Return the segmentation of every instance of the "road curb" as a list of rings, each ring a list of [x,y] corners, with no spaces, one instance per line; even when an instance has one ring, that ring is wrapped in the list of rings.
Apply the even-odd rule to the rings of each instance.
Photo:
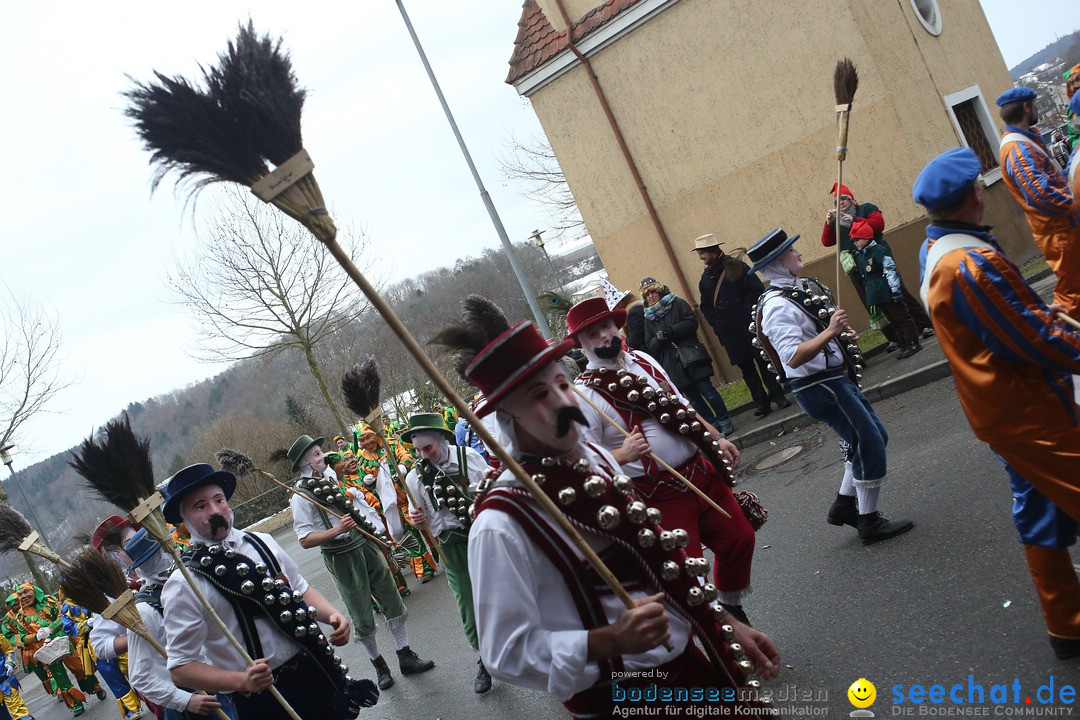
[[[877,402],[909,391],[952,375],[947,359],[942,360],[862,390],[871,402]],[[729,438],[741,451],[745,449],[777,437],[782,433],[789,433],[818,422],[801,411],[792,416],[765,424],[746,433]]]

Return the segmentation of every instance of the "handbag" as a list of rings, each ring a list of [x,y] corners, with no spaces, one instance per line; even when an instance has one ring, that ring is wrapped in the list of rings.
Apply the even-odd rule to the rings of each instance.
[[[712,360],[703,344],[698,342],[690,346],[675,346],[676,358],[685,371],[704,364],[711,364]]]

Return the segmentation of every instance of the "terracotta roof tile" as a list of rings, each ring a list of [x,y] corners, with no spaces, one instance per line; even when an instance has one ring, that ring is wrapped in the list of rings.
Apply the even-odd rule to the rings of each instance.
[[[521,77],[544,64],[567,46],[565,33],[556,32],[544,14],[536,0],[525,0],[512,56],[509,62],[510,69],[506,82],[512,84]],[[571,25],[575,43],[613,18],[639,0],[605,0]]]

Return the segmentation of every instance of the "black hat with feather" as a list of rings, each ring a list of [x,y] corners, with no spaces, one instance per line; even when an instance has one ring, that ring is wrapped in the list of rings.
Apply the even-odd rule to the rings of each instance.
[[[478,295],[470,295],[462,303],[462,323],[446,328],[432,338],[431,343],[445,347],[453,356],[455,368],[462,377],[477,387],[484,394],[484,400],[476,409],[476,415],[481,417],[491,413],[506,396],[538,372],[565,355],[575,345],[571,338],[550,345],[540,334],[532,323],[525,321],[511,326],[502,311],[488,299]]]

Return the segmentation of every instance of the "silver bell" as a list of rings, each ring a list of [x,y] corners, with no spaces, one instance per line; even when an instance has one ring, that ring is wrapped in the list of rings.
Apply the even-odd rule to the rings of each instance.
[[[752,664],[748,659],[743,659],[738,661],[737,666],[745,673],[749,673],[752,669]]]
[[[602,477],[594,475],[586,479],[583,485],[583,488],[586,494],[594,498],[598,498],[603,495],[606,489],[606,483]]]
[[[289,592],[281,592],[278,597],[279,603],[283,605],[288,605],[291,601],[292,597]]]
[[[680,408],[676,411],[675,415],[678,420],[683,420],[687,418],[687,414],[685,409]]]
[[[703,428],[699,421],[695,421],[690,424],[690,430],[695,433],[699,432]]]
[[[294,614],[295,618],[298,622],[305,622],[307,618],[307,611],[304,607],[296,610]]]
[[[670,397],[662,394],[658,396],[658,401],[661,407],[665,407],[671,403]]]
[[[623,389],[632,387],[634,381],[632,377],[628,375],[624,375],[619,379],[619,384]]]
[[[646,549],[652,547],[655,543],[657,538],[655,532],[646,528],[642,528],[638,533],[637,537],[639,546]]]
[[[307,628],[304,626],[298,626],[294,631],[294,637],[299,638],[303,638],[307,633]]]
[[[532,481],[538,485],[538,486],[542,486],[546,480],[546,476],[541,473],[536,473],[531,476]]]
[[[255,584],[249,580],[245,580],[241,585],[241,592],[247,595],[252,594],[255,590]]]
[[[821,320],[825,320],[828,316],[828,312],[825,308],[818,309],[817,315]]]
[[[741,644],[737,643],[730,643],[729,647],[731,652],[736,655],[745,655],[744,650]]]
[[[638,525],[643,524],[647,518],[647,507],[642,501],[634,501],[629,504],[626,509],[627,516],[631,523]]]
[[[237,551],[233,548],[229,547],[224,550],[224,557],[230,559],[234,558],[237,554]]]
[[[632,403],[636,403],[640,399],[641,395],[638,390],[630,390],[627,394],[627,400]]]
[[[715,585],[711,583],[707,583],[702,588],[707,602],[714,602],[719,597],[719,592]]]
[[[239,563],[236,567],[236,572],[238,576],[244,577],[250,572],[251,568],[247,563]]]
[[[628,475],[615,475],[612,480],[612,484],[617,491],[623,494],[629,493],[633,488],[633,481]]]
[[[776,372],[776,369],[774,365],[770,362],[767,366],[768,371],[772,372]]]
[[[662,515],[661,511],[659,509],[654,507],[647,508],[647,521],[652,524],[658,525],[661,523]]]
[[[647,400],[652,400],[655,395],[655,390],[650,386],[646,386],[641,391],[641,395]]]
[[[317,622],[312,622],[307,625],[309,632],[316,635],[319,631],[319,626]]]
[[[349,670],[349,666],[343,663],[340,667],[340,671],[347,676],[347,674]]]
[[[727,643],[734,639],[735,635],[734,628],[729,624],[723,624],[721,627],[722,636]],[[719,608],[722,610],[724,608]],[[726,610],[724,614],[726,615]]]
[[[658,406],[656,402],[651,402],[651,401],[646,405],[647,409],[650,413],[655,412],[658,408]]]
[[[285,610],[280,613],[279,617],[280,623],[286,624],[292,622],[293,616],[293,612]]]
[[[684,529],[679,528],[671,531],[677,545],[682,548],[688,547],[689,539],[689,533]]]
[[[617,383],[613,382],[609,383],[608,383],[607,387],[610,392],[614,392],[616,391],[618,387]]]
[[[209,567],[213,563],[213,559],[209,555],[205,555],[200,558],[200,564],[204,567]]]
[[[693,587],[688,591],[687,598],[687,604],[692,607],[696,607],[704,603],[704,596],[700,587]]]
[[[207,547],[207,552],[211,555],[217,555],[221,553],[222,549],[221,545],[211,545]]]
[[[690,419],[695,419],[697,412],[693,407],[686,408],[687,417]]]
[[[620,516],[618,511],[614,506],[608,505],[603,505],[597,513],[597,520],[602,529],[609,530],[614,528],[619,524]]]
[[[540,462],[542,466],[547,467],[552,467],[557,464],[557,460],[553,457],[543,457]]]
[[[660,545],[663,550],[668,551],[673,550],[677,543],[671,531],[662,531],[659,536]]]
[[[269,577],[264,577],[261,581],[261,588],[265,591],[271,591],[274,587],[274,580]]]
[[[679,569],[678,564],[672,561],[665,561],[662,566],[661,575],[662,579],[666,581],[672,581],[678,578],[679,574]]]
[[[227,568],[224,564],[220,564],[215,566],[213,571],[216,576],[220,577],[224,576],[227,572]]]
[[[564,487],[558,493],[558,500],[563,505],[571,505],[576,499],[576,490],[571,487]]]
[[[279,578],[274,580],[274,587],[279,590],[283,589],[286,584],[285,580]]]
[[[268,568],[266,564],[262,562],[258,562],[254,567],[256,573],[262,575],[263,575],[267,572]]]
[[[659,420],[662,424],[666,424],[670,421],[671,417],[669,413],[665,412],[660,415]]]
[[[264,604],[268,606],[272,606],[276,600],[276,596],[273,594],[266,594],[264,598]]]
[[[574,470],[580,473],[586,473],[589,469],[589,464],[587,460],[583,459],[579,459],[574,462],[572,466]]]
[[[679,434],[686,435],[690,432],[690,426],[686,423],[681,423],[678,427]]]

